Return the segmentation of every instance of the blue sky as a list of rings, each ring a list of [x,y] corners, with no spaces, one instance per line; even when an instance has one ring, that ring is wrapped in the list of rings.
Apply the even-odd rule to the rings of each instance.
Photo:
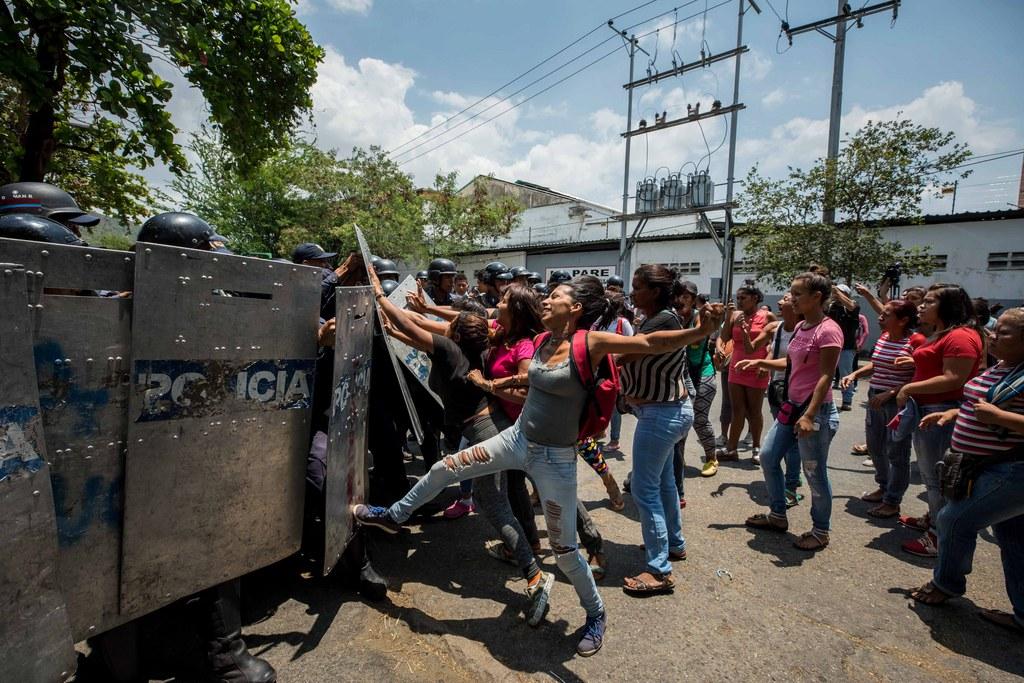
[[[469,129],[615,48],[616,38],[602,23],[641,4],[641,0],[610,1],[380,0],[300,0],[297,13],[328,52],[314,94],[317,143],[343,151],[375,144],[391,150],[419,185],[429,184],[437,171],[457,170],[464,182],[479,172],[530,181],[616,207],[621,200],[625,119],[628,60],[624,48],[476,130]],[[921,123],[951,129],[979,155],[1024,148],[1021,31],[1024,26],[1024,2],[1017,0],[904,0],[894,26],[889,14],[874,15],[848,34],[844,91],[844,132],[854,130],[868,120],[903,115]],[[767,0],[758,0],[763,14],[747,13],[743,39],[752,51],[744,56],[740,99],[747,107],[739,116],[737,178],[756,162],[770,175],[783,173],[787,165],[805,165],[825,152],[833,47],[827,38],[810,32],[795,38],[792,47],[778,38],[780,22]],[[737,0],[711,10],[723,0],[661,0],[618,18],[620,28],[663,15],[633,28],[656,60],[654,70],[670,68],[673,50],[684,63],[698,59],[702,37],[713,54],[735,47]],[[703,133],[692,124],[634,139],[631,185],[646,174],[662,176],[704,156],[725,138],[725,116],[705,123]],[[667,111],[669,120],[685,113],[687,103],[732,100],[732,63],[728,62],[635,91],[637,115],[653,123],[654,112]],[[958,210],[999,209],[1016,200],[1021,156],[979,165],[958,193]],[[445,127],[417,137],[596,27],[597,31],[565,53],[470,111],[494,105],[488,112],[439,138]],[[794,26],[835,13],[833,0],[772,0],[772,6]],[[172,108],[184,132],[197,126],[201,111],[186,92]],[[589,54],[506,102],[500,98],[597,45]],[[725,180],[727,145],[711,155],[710,170],[717,183]],[[926,203],[929,211],[949,211],[949,198]],[[639,54],[638,76],[648,69],[648,57]],[[397,147],[412,139],[426,143],[415,149]],[[676,26],[674,43],[671,22],[697,14]],[[453,127],[469,114],[445,124]]]

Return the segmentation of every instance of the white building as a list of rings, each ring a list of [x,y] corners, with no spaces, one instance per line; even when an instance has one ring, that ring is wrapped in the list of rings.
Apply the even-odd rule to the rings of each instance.
[[[617,272],[621,223],[609,219],[620,212],[612,208],[521,181],[511,182],[481,175],[472,182],[487,182],[489,192],[515,195],[525,207],[519,227],[508,236],[460,259],[460,268],[469,274],[490,261],[499,260],[510,266],[522,265],[545,276],[553,269],[562,268],[577,272],[588,271],[606,277]],[[1005,305],[1020,305],[1024,295],[1024,210],[926,216],[923,225],[895,226],[883,230],[884,237],[908,245],[929,245],[938,267],[928,278],[904,278],[903,286],[928,284],[939,281],[960,283],[972,296],[982,296]],[[713,279],[721,276],[722,256],[708,232],[699,229],[694,216],[652,218],[637,239],[631,259],[634,268],[645,263],[669,264],[697,284],[701,291],[712,291]],[[733,284],[754,277],[744,259],[744,239],[737,240]],[[763,287],[773,302],[781,291]],[[636,221],[627,224],[630,234],[636,227]]]

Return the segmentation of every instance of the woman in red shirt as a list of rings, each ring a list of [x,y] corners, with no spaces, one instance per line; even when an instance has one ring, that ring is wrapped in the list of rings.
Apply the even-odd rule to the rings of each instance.
[[[931,326],[934,331],[924,344],[914,350],[912,357],[900,357],[895,363],[897,367],[913,364],[915,371],[911,382],[903,386],[896,395],[897,404],[902,408],[911,397],[917,404],[922,418],[932,413],[947,411],[958,406],[963,396],[963,386],[977,373],[982,355],[982,341],[974,327],[974,312],[970,297],[959,285],[935,284],[930,287],[919,309],[919,318],[922,325]],[[925,532],[921,538],[903,543],[903,550],[925,558],[938,556],[933,522],[944,503],[935,467],[950,446],[953,424],[915,432],[912,438],[919,471],[926,488],[929,514],[919,518],[900,516],[900,524]]]
[[[750,359],[759,360],[767,357],[773,329],[768,326],[777,319],[772,313],[759,308],[763,298],[762,292],[749,281],[737,290],[736,303],[738,309],[727,322],[718,342],[720,350],[731,340],[734,344],[729,367],[727,388],[732,408],[732,415],[726,448],[717,452],[717,459],[721,461],[738,460],[737,448],[744,426],[748,422],[752,441],[752,461],[756,464],[760,463],[759,455],[763,425],[763,402],[770,378],[768,373],[754,369],[742,370],[736,367],[739,362]]]

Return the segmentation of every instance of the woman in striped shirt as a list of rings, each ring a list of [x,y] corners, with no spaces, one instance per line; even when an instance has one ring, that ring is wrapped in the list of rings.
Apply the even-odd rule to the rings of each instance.
[[[631,493],[639,512],[648,570],[634,577],[626,577],[623,588],[628,593],[664,592],[672,589],[670,561],[684,559],[686,555],[673,463],[674,448],[692,426],[694,414],[683,380],[687,359],[686,346],[660,356],[620,356],[622,394],[638,420],[634,433]],[[635,270],[632,282],[632,301],[645,318],[636,332],[641,335],[664,330],[682,330],[683,326],[672,307],[675,272],[659,264],[646,264]]]
[[[938,515],[939,550],[932,580],[911,594],[916,601],[937,605],[966,592],[966,576],[971,570],[978,532],[990,526],[1000,547],[1006,587],[1014,613],[983,609],[980,617],[1024,635],[1024,522],[1024,309],[1009,310],[1000,318],[990,339],[990,352],[1001,361],[965,384],[961,408],[927,415],[920,423],[921,429],[941,427],[955,420],[952,447],[985,464],[965,499],[947,502]]]
[[[895,362],[898,357],[911,355],[925,340],[925,336],[911,332],[917,323],[917,310],[913,303],[902,300],[894,300],[885,304],[878,318],[879,326],[883,331],[875,345],[870,362],[840,380],[844,390],[861,377],[871,376],[868,395],[869,405],[865,418],[865,428],[869,455],[873,463],[878,489],[861,497],[863,501],[878,504],[867,512],[875,518],[890,518],[899,514],[902,498],[909,484],[910,464],[910,440],[892,441],[888,425],[898,412],[895,397],[901,387],[912,379],[914,372],[913,366],[898,367]]]

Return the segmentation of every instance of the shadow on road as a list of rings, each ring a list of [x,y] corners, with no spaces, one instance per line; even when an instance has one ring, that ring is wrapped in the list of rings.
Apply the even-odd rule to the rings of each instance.
[[[978,616],[978,606],[968,598],[955,598],[939,606],[928,606],[909,599],[909,607],[930,630],[932,639],[953,652],[982,662],[1016,676],[1024,676],[1024,659],[1021,655],[1021,637],[982,620]],[[889,589],[888,593],[909,595],[911,588],[895,587]]]

